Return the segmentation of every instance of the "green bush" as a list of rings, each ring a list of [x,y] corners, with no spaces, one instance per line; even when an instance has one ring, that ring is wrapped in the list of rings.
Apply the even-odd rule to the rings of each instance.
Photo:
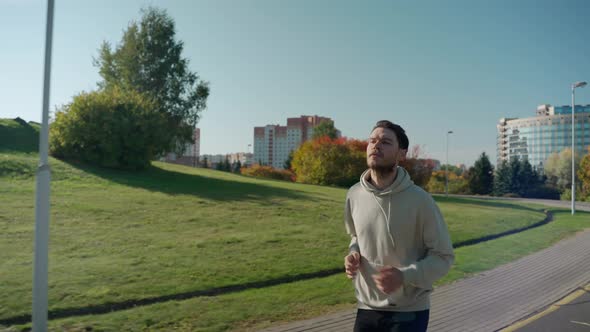
[[[161,138],[165,137],[166,119],[165,115],[157,111],[151,102],[137,92],[125,91],[115,88],[87,93],[82,93],[74,97],[73,102],[64,106],[55,114],[55,119],[50,128],[50,153],[58,158],[78,160],[104,167],[127,169],[139,169],[147,167],[156,156],[164,152],[167,142],[162,142]]]
[[[571,195],[572,192],[571,189],[565,189],[561,194],[559,197],[560,200],[569,201],[571,201],[572,196]],[[588,201],[588,199],[589,198],[585,197],[580,188],[577,188],[576,193],[576,201]]]
[[[456,173],[449,171],[448,176],[448,192],[451,194],[471,194],[468,180],[463,176],[458,176]],[[433,171],[428,183],[426,187],[426,190],[431,193],[445,193],[445,170],[439,170],[437,171]]]
[[[560,195],[559,191],[555,188],[549,185],[540,185],[528,191],[526,197],[528,198],[547,199],[551,199],[556,200],[560,199]]]
[[[344,187],[349,187],[359,181],[360,174],[367,169],[366,158],[366,142],[350,139],[342,138],[332,139],[325,136],[314,140],[306,141],[294,152],[291,164],[292,168],[296,175],[296,182],[320,185],[332,185]]]
[[[245,168],[241,168],[240,171],[242,175],[280,180],[289,181],[294,181],[294,176],[292,172],[285,170],[276,169],[272,167],[268,166],[263,166],[256,164],[251,167]]]

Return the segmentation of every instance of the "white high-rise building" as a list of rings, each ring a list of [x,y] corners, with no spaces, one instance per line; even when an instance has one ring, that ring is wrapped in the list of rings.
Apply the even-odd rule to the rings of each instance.
[[[312,138],[313,134],[313,128],[324,121],[334,122],[329,118],[316,116],[302,116],[298,118],[287,118],[287,127],[278,125],[269,125],[262,127],[254,127],[254,163],[258,163],[271,166],[275,168],[284,168],[284,164],[288,157],[290,152],[296,149],[304,142]]]

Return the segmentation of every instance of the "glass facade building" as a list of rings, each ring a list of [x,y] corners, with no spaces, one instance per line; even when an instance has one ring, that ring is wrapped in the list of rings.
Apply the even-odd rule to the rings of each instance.
[[[540,105],[537,109],[535,117],[527,118],[502,118],[497,125],[497,166],[503,161],[508,161],[512,158],[518,158],[522,160],[527,160],[539,171],[543,171],[545,162],[552,153],[561,151],[566,148],[571,148],[572,139],[571,134],[572,130],[571,123],[571,106],[562,106]],[[590,105],[576,105],[574,118],[575,134],[575,145],[576,153],[585,154],[590,144]]]

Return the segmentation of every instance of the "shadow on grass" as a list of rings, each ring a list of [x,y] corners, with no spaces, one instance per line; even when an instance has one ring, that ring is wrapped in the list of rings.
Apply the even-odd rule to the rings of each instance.
[[[546,216],[544,220],[538,222],[530,225],[515,229],[510,230],[495,234],[488,235],[483,237],[462,241],[457,243],[453,243],[453,246],[455,249],[460,247],[472,245],[487,241],[493,240],[502,237],[518,233],[534,228],[544,225],[548,223],[553,220],[553,214],[549,211],[545,211]]]
[[[242,201],[246,200],[259,201],[275,198],[298,199],[311,199],[305,193],[295,190],[277,187],[256,183],[243,182],[207,177],[195,174],[190,174],[163,169],[152,165],[147,170],[135,171],[129,171],[109,169],[68,161],[68,165],[106,180],[123,185],[171,195],[193,195],[201,198],[219,201]]]
[[[486,199],[481,199],[466,197],[467,198],[447,197],[438,195],[434,197],[437,203],[442,203],[465,204],[472,204],[490,207],[509,208],[509,209],[529,211],[542,212],[542,210],[529,207],[514,203],[507,203],[495,201],[491,201]]]
[[[275,279],[221,287],[205,290],[188,292],[141,299],[87,306],[83,307],[56,309],[48,311],[48,319],[55,319],[80,316],[88,315],[105,314],[117,311],[136,308],[135,307],[148,305],[175,300],[184,300],[199,297],[210,297],[215,296],[252,289],[264,288],[292,282],[316,278],[325,277],[344,272],[342,268],[333,269],[316,272],[278,278]],[[0,326],[5,325],[5,326],[25,324],[31,322],[31,315],[26,314],[7,318],[0,318]]]

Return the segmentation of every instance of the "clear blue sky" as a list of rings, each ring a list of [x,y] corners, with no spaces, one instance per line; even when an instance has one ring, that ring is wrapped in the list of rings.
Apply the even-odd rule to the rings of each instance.
[[[590,1],[401,1],[286,0],[102,1],[56,0],[51,105],[67,103],[77,92],[95,89],[99,76],[91,61],[102,41],[118,42],[129,20],[138,19],[140,7],[150,5],[165,8],[176,21],[178,38],[185,42],[184,56],[190,59],[190,67],[211,83],[211,95],[201,121],[201,153],[212,154],[245,151],[253,139],[253,127],[269,124],[286,124],[286,118],[315,114],[332,118],[345,136],[365,139],[376,120],[388,119],[401,124],[408,132],[411,145],[421,144],[428,156],[445,161],[445,132],[452,130],[449,156],[450,162],[471,164],[483,150],[495,161],[496,123],[500,117],[532,117],[537,105],[545,103],[556,105],[570,104],[570,82],[590,79]],[[46,1],[20,0],[0,0],[0,117],[40,121]],[[577,103],[590,104],[590,88],[577,92]]]

